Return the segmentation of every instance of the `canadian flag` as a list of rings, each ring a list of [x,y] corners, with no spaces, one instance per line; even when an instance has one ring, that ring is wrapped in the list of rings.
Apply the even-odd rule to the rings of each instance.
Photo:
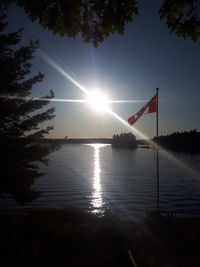
[[[158,94],[154,95],[148,103],[143,107],[134,115],[129,118],[128,119],[128,123],[131,125],[133,125],[142,115],[155,112],[157,111],[157,95]]]

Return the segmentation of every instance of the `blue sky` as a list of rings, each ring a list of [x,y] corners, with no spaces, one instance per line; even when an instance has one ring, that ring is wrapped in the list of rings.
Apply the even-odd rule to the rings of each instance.
[[[158,12],[160,5],[160,1],[154,1],[150,6],[148,1],[140,0],[139,5],[140,15],[127,25],[123,36],[113,35],[108,38],[96,49],[90,45],[84,43],[79,35],[76,39],[61,38],[44,29],[37,23],[31,23],[21,9],[11,6],[9,13],[9,31],[17,30],[20,26],[24,28],[22,44],[26,43],[29,39],[40,39],[40,49],[64,69],[68,73],[77,79],[85,88],[90,89],[96,87],[107,93],[111,99],[120,100],[149,100],[155,93],[155,89],[159,86],[159,131],[161,135],[173,132],[194,129],[200,130],[199,122],[200,112],[200,92],[199,88],[200,82],[200,42],[194,43],[188,39],[180,39],[174,34],[170,34],[164,22],[160,22]],[[56,118],[48,124],[54,124],[54,131],[51,132],[50,137],[62,138],[66,135],[71,138],[90,137],[111,137],[114,133],[129,132],[127,128],[109,114],[98,114],[86,104],[80,103],[63,103],[59,102],[50,104],[56,107]],[[33,74],[40,70],[46,75],[44,81],[33,88],[33,95],[38,97],[47,94],[50,89],[54,90],[56,98],[71,99],[87,99],[83,92],[44,61],[39,54],[35,54],[33,62]],[[156,118],[155,114],[144,115],[134,126],[146,135],[151,138],[155,135],[155,128]],[[110,107],[120,116],[126,120],[145,104],[137,103],[112,104]]]

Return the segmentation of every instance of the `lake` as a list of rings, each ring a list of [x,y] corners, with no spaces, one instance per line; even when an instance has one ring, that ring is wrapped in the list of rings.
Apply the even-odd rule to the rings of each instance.
[[[55,207],[59,208],[68,207],[77,207],[85,211],[102,215],[107,212],[126,220],[139,220],[145,216],[149,211],[156,210],[157,189],[156,184],[156,152],[150,148],[138,148],[134,150],[127,150],[113,149],[110,145],[98,144],[64,144],[60,150],[51,154],[48,166],[41,166],[41,171],[46,174],[38,179],[33,187],[41,191],[41,197],[32,203],[31,206],[44,207]],[[175,216],[200,216],[200,154],[191,154],[177,153],[171,154],[160,151],[159,155],[160,179],[160,211],[165,214],[173,212]]]

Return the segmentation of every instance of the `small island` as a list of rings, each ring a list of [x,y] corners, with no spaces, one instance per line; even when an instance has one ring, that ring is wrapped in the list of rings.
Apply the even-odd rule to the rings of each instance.
[[[112,147],[114,148],[118,148],[133,149],[137,148],[137,143],[135,135],[134,135],[131,133],[121,133],[120,135],[116,134],[117,135],[113,135],[112,142]]]

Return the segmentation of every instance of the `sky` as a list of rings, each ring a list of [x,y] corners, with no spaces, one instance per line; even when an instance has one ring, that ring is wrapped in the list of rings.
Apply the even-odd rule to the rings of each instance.
[[[141,102],[129,103],[114,103],[109,106],[113,111],[126,121],[130,116],[135,114],[156,92],[156,87],[159,87],[159,134],[169,134],[175,131],[182,131],[195,129],[200,130],[199,120],[200,114],[200,41],[195,43],[188,39],[180,39],[174,34],[170,34],[165,22],[161,22],[158,13],[161,1],[152,1],[150,6],[149,1],[140,0],[138,4],[140,15],[134,18],[132,22],[127,25],[124,35],[111,35],[96,49],[90,44],[84,43],[80,35],[75,39],[54,35],[49,31],[44,29],[36,22],[32,23],[23,11],[14,5],[10,7],[8,19],[8,31],[14,31],[22,27],[24,28],[23,36],[21,44],[26,44],[29,39],[40,39],[40,48],[33,60],[32,74],[42,71],[45,75],[44,81],[33,88],[32,96],[39,97],[47,95],[50,89],[54,90],[56,99],[87,99],[86,94],[49,64],[41,55],[45,54],[68,74],[88,90],[96,88],[103,91],[113,100],[137,100]],[[130,129],[108,113],[99,113],[87,103],[52,102],[49,106],[56,106],[55,119],[49,122],[48,125],[54,125],[54,130],[50,133],[49,138],[62,138],[66,136],[70,138],[110,138],[114,134],[125,132],[130,132]],[[151,138],[156,135],[156,114],[152,113],[141,117],[134,126],[147,137]],[[142,139],[137,133],[136,138]]]

